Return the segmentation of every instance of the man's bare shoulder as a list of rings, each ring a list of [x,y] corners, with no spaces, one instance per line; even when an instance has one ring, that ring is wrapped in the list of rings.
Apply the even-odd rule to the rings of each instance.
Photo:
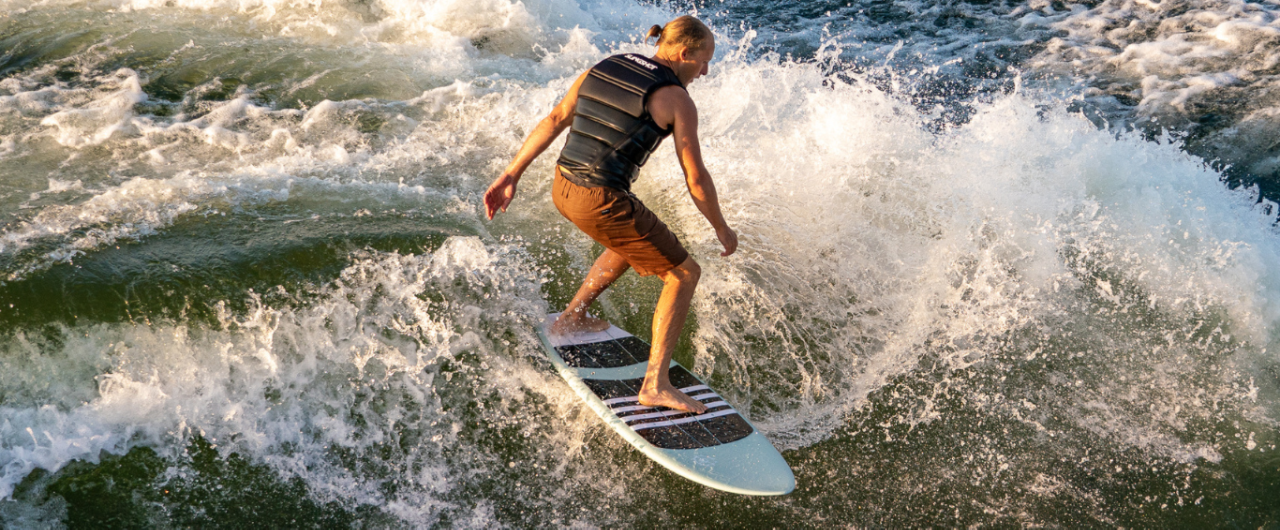
[[[679,115],[696,119],[696,108],[692,99],[684,88],[676,85],[669,85],[657,89],[650,97],[648,103],[648,109],[655,122],[661,127],[668,128],[676,121],[676,116]]]
[[[676,85],[668,85],[659,88],[653,92],[649,100],[651,105],[655,104],[668,105],[673,107],[687,105],[693,106],[693,101],[684,87]]]

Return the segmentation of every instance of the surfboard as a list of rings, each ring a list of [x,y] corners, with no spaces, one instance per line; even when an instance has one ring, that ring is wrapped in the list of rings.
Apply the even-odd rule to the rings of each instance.
[[[637,398],[649,358],[649,344],[614,325],[602,332],[551,336],[546,329],[559,317],[557,313],[548,315],[538,330],[548,357],[576,394],[616,433],[652,460],[681,476],[714,489],[745,495],[784,495],[794,490],[795,482],[792,470],[773,445],[744,417],[712,389],[676,361],[670,364],[670,380],[675,387],[709,408],[705,413],[697,415],[665,408],[639,405]]]

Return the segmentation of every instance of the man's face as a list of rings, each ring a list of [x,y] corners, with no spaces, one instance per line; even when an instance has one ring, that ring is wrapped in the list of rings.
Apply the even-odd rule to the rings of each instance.
[[[698,50],[691,50],[687,48],[681,51],[680,58],[681,61],[676,70],[677,75],[685,85],[702,76],[709,72],[709,63],[714,56],[715,46],[713,41],[706,46]]]

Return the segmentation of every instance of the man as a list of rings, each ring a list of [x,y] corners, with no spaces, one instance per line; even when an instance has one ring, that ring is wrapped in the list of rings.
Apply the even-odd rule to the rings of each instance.
[[[649,156],[666,136],[673,134],[677,153],[693,203],[712,225],[727,257],[736,250],[737,236],[722,217],[714,184],[702,160],[697,134],[697,108],[684,87],[706,73],[715,48],[714,37],[705,25],[691,16],[681,16],[663,27],[652,26],[647,37],[658,37],[658,51],[650,58],[627,54],[609,57],[579,77],[561,102],[533,130],[508,168],[491,184],[484,198],[488,218],[509,206],[523,172],[567,127],[571,131],[557,164],[553,195],[558,210],[605,248],[571,302],[549,331],[554,334],[601,331],[610,326],[606,321],[589,316],[586,308],[630,267],[643,276],[656,275],[665,283],[653,319],[653,338],[646,376],[638,397],[640,404],[702,414],[707,408],[672,386],[667,375],[671,357],[686,319],[701,269],[668,228],[630,192],[630,185]]]

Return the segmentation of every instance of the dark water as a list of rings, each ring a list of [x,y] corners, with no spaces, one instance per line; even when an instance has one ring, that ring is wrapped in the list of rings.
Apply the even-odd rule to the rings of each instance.
[[[170,0],[0,2],[0,522],[2,527],[576,527],[1275,527],[1280,525],[1280,334],[1280,235],[1277,231],[1277,5],[1265,2],[695,2]],[[548,200],[551,155],[533,165],[510,212],[484,221],[478,197],[578,72],[614,50],[649,52],[637,39],[643,28],[692,11],[715,26],[719,47],[710,75],[693,85],[706,158],[742,247],[731,259],[718,258],[714,236],[690,202],[668,146],[647,167],[635,190],[679,235],[706,270],[677,359],[709,380],[775,442],[795,471],[798,489],[786,498],[747,498],[702,488],[653,465],[606,429],[549,368],[532,328],[544,313],[562,307],[599,250],[562,220]],[[630,275],[602,298],[599,313],[645,335],[660,283]]]

